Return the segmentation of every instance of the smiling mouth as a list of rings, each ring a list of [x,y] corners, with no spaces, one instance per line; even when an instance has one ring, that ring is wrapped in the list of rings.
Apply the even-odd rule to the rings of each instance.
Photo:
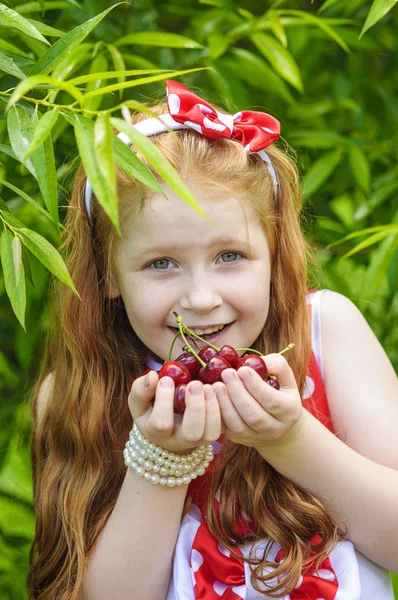
[[[226,325],[221,329],[214,333],[208,334],[200,334],[200,337],[211,342],[216,339],[222,334],[228,330],[234,322],[233,322]],[[179,332],[178,328],[170,327],[169,328],[174,334],[175,335]],[[201,342],[195,338],[192,339],[194,339],[200,344]],[[188,338],[191,339],[187,334],[184,335]]]

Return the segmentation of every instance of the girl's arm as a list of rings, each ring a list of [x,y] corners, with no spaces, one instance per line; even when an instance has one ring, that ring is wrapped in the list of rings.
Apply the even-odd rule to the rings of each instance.
[[[136,474],[132,469],[128,468],[116,505],[96,544],[92,555],[87,564],[87,569],[83,583],[83,595],[81,600],[165,600],[172,571],[172,561],[174,549],[179,530],[184,501],[188,487],[184,485],[172,488],[151,484]]]
[[[340,294],[328,291],[323,294],[321,313],[323,358],[325,387],[336,437],[305,410],[294,428],[294,434],[258,449],[261,455],[280,472],[305,490],[319,498],[336,522],[344,522],[348,528],[350,538],[359,551],[375,562],[392,571],[398,571],[398,381],[388,357],[362,315],[352,302]]]

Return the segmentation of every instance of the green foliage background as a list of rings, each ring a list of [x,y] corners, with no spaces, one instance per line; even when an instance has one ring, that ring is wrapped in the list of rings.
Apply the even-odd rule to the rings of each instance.
[[[8,1],[0,6],[0,248],[2,263],[0,282],[0,600],[19,600],[26,597],[24,589],[34,519],[29,452],[30,416],[26,398],[38,370],[43,334],[51,324],[47,296],[50,275],[58,277],[67,285],[73,286],[57,251],[71,179],[76,168],[80,151],[96,192],[113,222],[118,226],[114,183],[110,175],[115,161],[123,165],[123,149],[111,142],[111,127],[121,115],[121,106],[136,108],[148,98],[164,97],[164,79],[176,78],[233,114],[242,109],[265,110],[281,120],[283,138],[295,149],[302,178],[305,202],[303,225],[315,245],[321,273],[321,286],[343,293],[358,304],[398,372],[398,138],[397,20],[396,0],[257,1],[196,0],[135,0],[118,4],[96,0],[42,0],[23,3]],[[174,184],[186,201],[193,201],[171,170],[154,157],[153,166]],[[130,174],[142,180],[148,174],[134,166]],[[394,578],[398,599],[398,577]]]

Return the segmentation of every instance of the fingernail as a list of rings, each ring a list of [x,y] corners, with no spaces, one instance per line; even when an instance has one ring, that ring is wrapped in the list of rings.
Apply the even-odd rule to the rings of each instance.
[[[144,385],[145,387],[149,387],[150,380],[149,375],[149,373],[147,373],[144,379]]]
[[[222,374],[223,381],[226,383],[232,383],[235,379],[235,375],[233,371],[223,371]]]
[[[189,389],[189,390],[192,395],[199,395],[201,392],[202,387],[200,383],[198,382],[196,382],[191,385]]]
[[[172,387],[173,383],[173,381],[170,377],[166,376],[166,377],[161,378],[160,383],[161,386],[167,388],[168,388]]]

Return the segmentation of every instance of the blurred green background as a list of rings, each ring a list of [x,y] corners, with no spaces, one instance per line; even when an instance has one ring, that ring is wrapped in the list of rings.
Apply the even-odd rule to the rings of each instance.
[[[62,262],[56,252],[71,181],[80,157],[75,135],[93,136],[93,122],[102,110],[104,131],[110,132],[109,116],[119,117],[122,103],[134,109],[134,103],[164,97],[164,79],[175,78],[231,113],[244,109],[268,111],[281,121],[283,138],[295,149],[304,192],[303,226],[316,248],[322,286],[342,293],[355,302],[365,316],[398,372],[398,90],[397,9],[393,0],[273,1],[173,0],[169,1],[139,0],[117,4],[92,0],[81,3],[74,0],[0,3],[0,202],[2,267],[0,281],[0,600],[25,599],[25,581],[34,523],[29,449],[30,409],[26,400],[40,365],[44,332],[51,326],[48,298],[50,278],[55,276],[70,284]],[[98,153],[90,157],[106,170],[112,167],[112,157],[105,152],[105,164]],[[93,171],[94,187],[102,184]],[[117,71],[111,78],[105,79],[104,72]],[[109,198],[114,199],[114,189],[109,189]],[[134,70],[145,71],[140,74],[125,73]],[[398,576],[394,580],[398,599]]]

